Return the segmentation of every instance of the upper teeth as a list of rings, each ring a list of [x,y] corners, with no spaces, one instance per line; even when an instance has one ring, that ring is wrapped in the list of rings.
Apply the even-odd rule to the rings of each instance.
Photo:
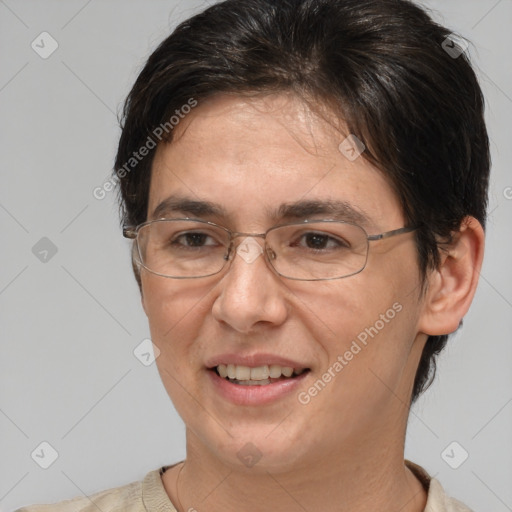
[[[291,367],[283,367],[279,365],[266,365],[252,368],[247,366],[228,364],[229,365],[219,364],[217,368],[219,375],[224,378],[236,379],[241,381],[248,380],[264,380],[269,378],[278,378],[282,375],[286,377],[291,377],[294,372],[297,375],[301,374],[305,369],[295,369]]]

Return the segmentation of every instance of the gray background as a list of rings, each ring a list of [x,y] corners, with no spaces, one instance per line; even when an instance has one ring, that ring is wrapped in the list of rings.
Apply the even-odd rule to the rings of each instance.
[[[132,352],[149,333],[130,266],[128,244],[121,236],[114,193],[99,201],[91,193],[109,174],[118,137],[117,111],[147,56],[177,23],[207,4],[199,1],[122,0],[0,0],[0,87],[1,153],[0,221],[1,225],[0,308],[2,332],[0,366],[0,508],[6,512],[25,504],[57,501],[140,480],[148,471],[184,458],[184,428],[160,381],[155,365],[144,366]],[[512,210],[510,120],[512,116],[512,72],[510,67],[512,0],[427,1],[436,18],[473,41],[471,49],[487,99],[493,161],[486,257],[477,296],[462,330],[452,340],[441,361],[437,381],[412,412],[405,454],[439,478],[448,491],[478,511],[512,511],[512,331],[512,253],[510,222]],[[42,59],[30,46],[42,31],[48,31],[60,46],[48,59]],[[58,459],[45,471],[30,455],[45,440],[58,451]],[[455,440],[470,456],[458,469],[452,469],[440,454]],[[42,237],[50,239],[58,251],[43,263],[32,250]],[[463,456],[459,446],[448,450],[452,464]]]

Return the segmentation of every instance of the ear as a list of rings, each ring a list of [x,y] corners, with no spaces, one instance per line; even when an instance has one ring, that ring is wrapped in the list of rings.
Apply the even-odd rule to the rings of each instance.
[[[463,220],[459,231],[454,234],[452,243],[441,247],[441,259],[439,267],[428,276],[428,286],[424,300],[424,307],[419,322],[419,331],[429,335],[442,335],[451,333],[457,330],[473,299],[476,289],[483,259],[484,247],[484,232],[480,223],[473,217],[468,216]]]

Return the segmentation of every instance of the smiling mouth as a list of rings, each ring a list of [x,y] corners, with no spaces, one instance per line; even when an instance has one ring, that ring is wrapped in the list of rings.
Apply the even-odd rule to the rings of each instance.
[[[227,364],[229,365],[221,364],[210,369],[220,377],[234,384],[245,386],[262,386],[285,380],[291,380],[306,372],[310,372],[310,368],[298,368],[286,367],[278,365],[266,365],[255,367],[250,367],[241,365]]]

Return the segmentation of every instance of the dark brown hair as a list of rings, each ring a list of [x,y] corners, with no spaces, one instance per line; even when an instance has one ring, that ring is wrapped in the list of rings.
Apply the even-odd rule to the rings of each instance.
[[[172,118],[183,114],[182,106],[222,93],[245,94],[265,94],[292,92],[310,104],[322,105],[345,122],[350,133],[355,134],[366,146],[363,156],[380,169],[394,189],[402,205],[406,224],[420,227],[416,232],[419,270],[423,279],[439,262],[440,241],[450,240],[450,235],[458,230],[465,216],[473,216],[485,226],[490,159],[482,93],[467,56],[454,42],[449,30],[434,22],[422,8],[407,0],[226,0],[183,22],[153,52],[136,81],[124,105],[121,135],[114,170],[119,187],[123,225],[136,226],[146,220],[154,146],[162,141],[172,142]],[[435,374],[435,357],[446,345],[448,335],[428,337],[415,378],[412,402],[430,385]],[[133,154],[143,147],[150,148],[146,157],[135,159]]]

